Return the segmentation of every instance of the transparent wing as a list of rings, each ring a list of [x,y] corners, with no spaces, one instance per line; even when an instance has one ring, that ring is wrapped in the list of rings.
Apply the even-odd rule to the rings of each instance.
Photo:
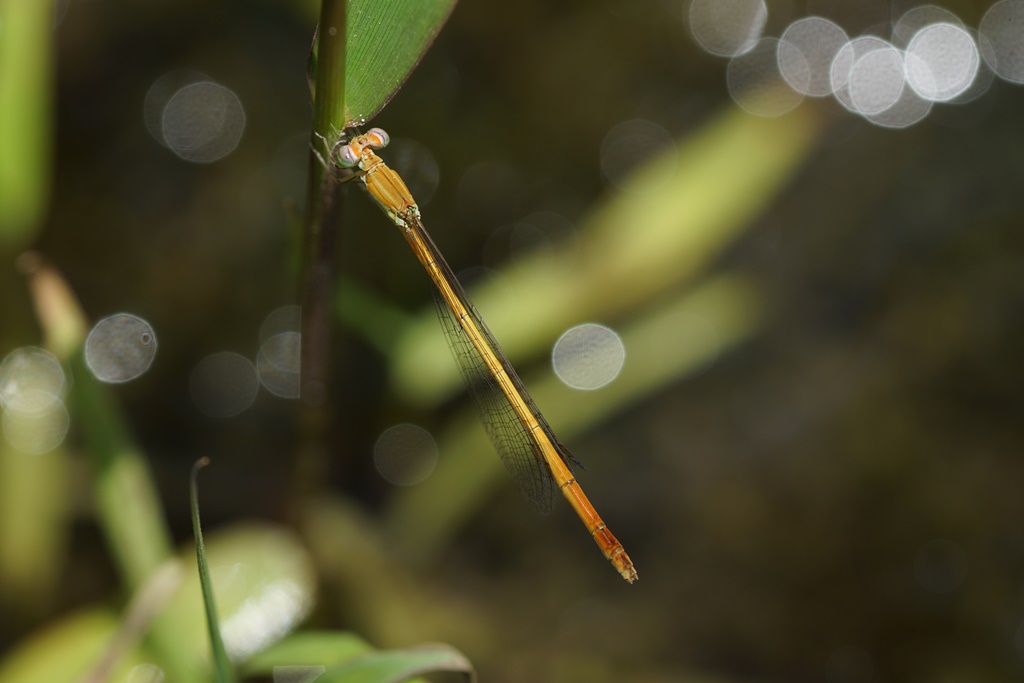
[[[552,511],[556,490],[556,485],[541,451],[528,430],[519,419],[513,407],[487,369],[486,365],[467,334],[457,320],[451,308],[439,293],[434,296],[440,321],[450,347],[480,414],[482,422],[504,465],[523,495],[543,513]],[[433,258],[448,278],[456,295],[486,340],[491,351],[499,361],[521,397],[539,423],[542,429],[568,466],[580,463],[557,439],[479,314],[426,231],[418,224],[418,229]]]
[[[455,320],[449,307],[439,295],[435,295],[438,314],[448,342],[469,391],[474,400],[485,428],[503,463],[522,494],[544,513],[550,512],[553,506],[554,481],[540,450],[529,437],[498,385],[487,371],[483,361],[477,353],[469,338]]]

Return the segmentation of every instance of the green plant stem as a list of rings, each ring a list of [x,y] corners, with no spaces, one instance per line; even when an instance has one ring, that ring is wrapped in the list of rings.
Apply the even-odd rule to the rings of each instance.
[[[345,101],[346,36],[347,0],[323,0],[320,15],[317,50],[318,62],[315,78],[314,131],[328,138],[341,132],[344,122]]]
[[[314,407],[322,404],[325,398],[330,325],[331,297],[334,277],[333,256],[340,194],[338,185],[324,167],[330,146],[342,129],[344,116],[346,0],[323,0],[317,42],[317,64],[315,76],[314,115],[309,165],[304,248],[302,356],[302,395],[306,404]]]
[[[326,455],[322,446],[328,423],[327,384],[332,306],[331,301],[335,278],[334,257],[336,233],[341,207],[340,186],[325,167],[331,146],[344,127],[344,110],[347,0],[322,0],[316,47],[317,60],[314,79],[313,125],[310,140],[306,210],[303,240],[301,366],[301,384],[302,408],[300,416],[301,439],[304,443],[297,456],[293,500],[299,500],[322,479],[319,475],[325,466]]]

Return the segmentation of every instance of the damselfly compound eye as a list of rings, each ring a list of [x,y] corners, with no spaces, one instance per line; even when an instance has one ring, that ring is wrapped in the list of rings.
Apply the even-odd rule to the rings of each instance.
[[[360,150],[352,144],[348,144],[340,147],[336,154],[337,161],[340,166],[347,168],[355,166],[359,162],[360,156]]]
[[[377,128],[372,128],[365,135],[368,141],[369,146],[374,149],[380,149],[387,146],[390,141],[390,137],[383,129]]]

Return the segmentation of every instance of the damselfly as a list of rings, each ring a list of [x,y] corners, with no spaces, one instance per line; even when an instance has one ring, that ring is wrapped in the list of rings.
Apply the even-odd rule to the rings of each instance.
[[[388,145],[389,135],[376,127],[365,134],[337,144],[331,157],[341,168],[356,169],[367,192],[402,233],[436,287],[440,296],[437,308],[447,338],[467,384],[476,402],[486,429],[505,466],[524,495],[543,511],[551,511],[556,489],[561,492],[576,512],[602,551],[625,580],[631,583],[637,579],[636,570],[623,547],[607,527],[582,490],[571,469],[571,464],[578,462],[557,438],[423,225],[419,208],[400,176],[385,164],[374,151]]]

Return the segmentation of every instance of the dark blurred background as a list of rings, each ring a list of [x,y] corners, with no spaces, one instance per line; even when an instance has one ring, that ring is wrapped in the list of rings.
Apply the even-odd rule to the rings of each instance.
[[[414,560],[401,552],[413,531],[383,524],[399,491],[373,468],[374,443],[388,426],[409,421],[434,432],[470,409],[461,393],[425,408],[395,391],[390,361],[367,330],[341,316],[333,333],[330,418],[319,500],[345,508],[401,576],[402,592],[359,600],[369,580],[314,551],[322,591],[310,623],[356,631],[382,647],[443,639],[464,651],[488,681],[1009,681],[1024,671],[1024,513],[1021,415],[1024,224],[1024,88],[998,78],[970,104],[938,104],[914,126],[888,129],[847,111],[830,98],[806,100],[784,115],[813,131],[791,170],[752,218],[687,273],[598,323],[625,327],[659,304],[723,273],[743,278],[757,292],[756,325],[689,371],[679,372],[575,431],[569,444],[587,467],[580,481],[634,559],[641,579],[628,587],[606,566],[565,504],[548,518],[535,515],[502,471],[441,537],[443,545]],[[316,10],[312,2],[71,0],[58,28],[54,194],[45,227],[34,247],[63,272],[91,320],[124,310],[148,320],[159,337],[159,353],[147,374],[113,390],[156,476],[175,539],[190,540],[186,481],[193,460],[211,455],[203,514],[210,530],[244,518],[293,522],[297,403],[262,391],[251,408],[230,420],[206,417],[190,397],[189,378],[200,359],[226,349],[255,360],[261,324],[272,311],[299,301],[296,230],[288,215],[304,202],[311,111],[305,73]],[[407,173],[424,172],[424,219],[455,270],[483,265],[500,274],[519,255],[505,228],[539,212],[558,213],[571,233],[623,190],[601,169],[606,137],[622,121],[646,120],[682,150],[705,128],[737,112],[727,79],[728,59],[707,53],[690,33],[689,4],[678,0],[566,0],[562,2],[463,0],[406,85],[376,119],[411,156]],[[337,260],[343,283],[397,316],[432,317],[430,284],[394,229],[359,192],[347,192]],[[177,157],[147,130],[145,102],[157,82],[189,82],[195,72],[230,89],[244,108],[244,133],[231,153],[209,164]],[[6,610],[0,628],[1,647],[72,608],[117,595],[117,576],[94,522],[84,510],[74,518],[60,584],[40,610]],[[851,36],[887,30],[911,3],[769,2],[765,35],[778,37],[790,22],[812,14],[832,18]],[[14,284],[1,298],[3,352],[38,341],[28,296]],[[974,31],[991,2],[942,2]],[[552,374],[546,357],[525,357],[524,379]],[[733,172],[719,167],[708,181],[728,197]],[[688,341],[666,336],[666,355]],[[475,457],[498,461],[488,447]]]

